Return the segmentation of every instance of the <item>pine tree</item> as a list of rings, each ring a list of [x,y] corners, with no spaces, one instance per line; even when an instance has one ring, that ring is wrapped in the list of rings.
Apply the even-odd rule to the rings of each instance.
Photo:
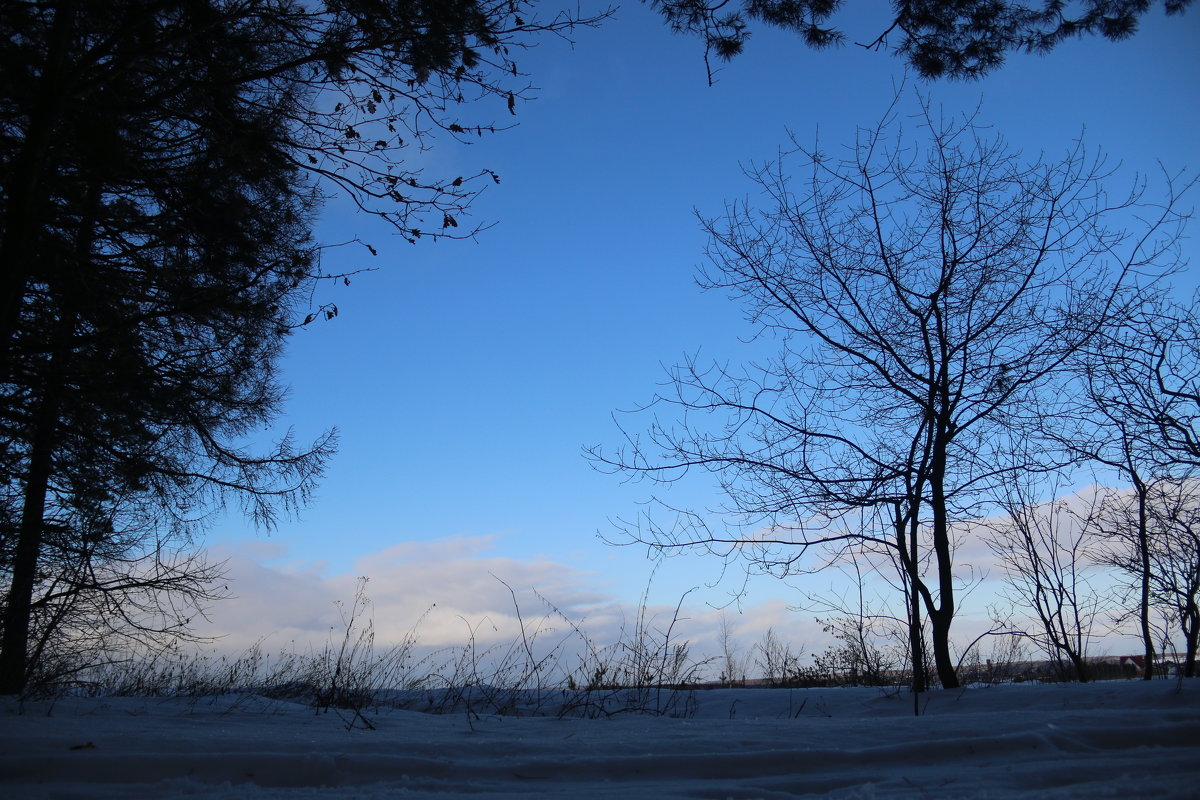
[[[492,97],[511,110],[522,87],[508,50],[538,31],[569,29],[577,21],[563,17],[544,25],[522,19],[522,3],[403,0],[332,0],[322,5],[276,0],[17,0],[0,8],[6,45],[0,56],[0,457],[4,489],[0,521],[0,586],[3,590],[0,694],[26,691],[57,626],[95,612],[119,620],[126,611],[171,617],[171,605],[121,592],[144,582],[200,601],[213,571],[201,563],[171,556],[213,509],[232,498],[265,525],[303,503],[334,447],[332,433],[303,448],[288,435],[264,453],[245,449],[246,438],[277,420],[284,399],[275,367],[290,331],[314,318],[305,305],[322,275],[310,229],[322,195],[340,190],[409,237],[456,235],[459,216],[489,173],[431,181],[404,164],[405,148],[424,146],[436,130],[453,139],[483,134],[487,125],[466,126],[456,112]],[[126,619],[132,630],[174,632],[186,628],[186,613],[154,622]]]
[[[1139,18],[1154,5],[1150,0],[1089,0],[1069,6],[1057,0],[1022,2],[987,0],[894,0],[890,17],[880,17],[882,32],[856,44],[872,50],[890,50],[904,59],[921,77],[971,79],[981,77],[1002,66],[1009,51],[1045,54],[1067,39],[1096,34],[1115,42],[1136,34]],[[848,36],[831,22],[845,4],[836,0],[746,0],[739,6],[722,0],[649,0],[675,31],[699,36],[705,43],[706,63],[710,55],[726,61],[742,52],[751,36],[753,22],[797,33],[808,46],[820,49],[847,43]],[[1193,0],[1164,0],[1162,5],[1168,14],[1182,13]],[[850,4],[870,14],[873,4]]]

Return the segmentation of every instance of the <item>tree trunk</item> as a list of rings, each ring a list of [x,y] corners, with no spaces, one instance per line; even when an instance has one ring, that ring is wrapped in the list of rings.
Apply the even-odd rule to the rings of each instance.
[[[74,24],[75,4],[69,1],[61,3],[55,14],[46,57],[38,82],[38,88],[21,146],[11,165],[11,178],[4,187],[8,193],[2,238],[0,238],[0,290],[0,351],[5,359],[0,379],[9,380],[12,339],[16,331],[31,261],[36,257],[31,250],[30,231],[37,229],[45,196],[42,176],[46,169],[46,155],[65,101],[64,86],[69,70],[67,58],[71,44],[70,33]]]
[[[67,363],[73,357],[72,342],[77,323],[77,289],[59,274],[63,299],[59,318],[48,344],[50,356],[45,369],[41,401],[33,412],[29,441],[28,467],[23,492],[22,509],[12,566],[11,582],[3,616],[3,635],[0,641],[0,695],[22,693],[26,690],[31,666],[29,647],[33,592],[37,579],[50,477],[54,468],[54,455],[58,447],[58,437]],[[94,210],[100,199],[99,184],[93,184],[89,189],[87,209],[76,237],[77,254],[84,264],[93,242]],[[61,273],[64,267],[58,263],[57,270]]]
[[[1088,682],[1089,677],[1085,661],[1081,655],[1073,649],[1068,652],[1076,677],[1079,682],[1084,683]]]
[[[953,576],[952,572],[953,566],[944,484],[946,468],[948,434],[939,431],[938,439],[934,443],[934,452],[930,462],[929,484],[931,491],[930,503],[932,518],[933,548],[936,560],[938,584],[938,608],[930,610],[932,644],[936,671],[943,688],[952,689],[960,686],[950,648],[950,630],[955,611]]]
[[[1200,610],[1195,603],[1190,603],[1184,618],[1183,630],[1185,641],[1186,653],[1183,673],[1185,677],[1196,677],[1196,669],[1197,652],[1200,636]]]
[[[1141,562],[1141,591],[1139,615],[1144,648],[1144,680],[1152,680],[1155,672],[1153,635],[1149,618],[1150,608],[1151,571],[1147,503],[1148,488],[1135,474],[1134,481],[1138,503],[1138,526],[1137,530],[1139,551]]]
[[[12,566],[11,582],[3,616],[3,637],[0,641],[0,695],[24,693],[29,675],[28,651],[33,591],[36,582],[44,522],[46,501],[56,437],[59,387],[50,385],[37,412],[31,445],[30,462],[24,489],[22,512]]]
[[[917,526],[914,519],[909,525],[903,512],[902,502],[895,502],[895,523],[898,549],[901,555],[901,562],[906,574],[909,605],[909,641],[912,670],[912,690],[915,695],[927,691],[927,684],[924,668],[924,652],[922,632],[921,599],[918,587],[920,579],[917,552]],[[904,545],[907,536],[909,546]]]
[[[949,637],[953,613],[946,613],[943,609],[939,609],[930,614],[932,644],[934,660],[934,665],[943,688],[950,689],[959,688],[960,684],[951,653]]]
[[[913,575],[910,579],[911,604],[910,639],[910,649],[912,657],[912,692],[917,693],[925,692],[927,688],[927,682],[925,672],[925,658],[922,632],[921,601],[916,585],[917,576]]]

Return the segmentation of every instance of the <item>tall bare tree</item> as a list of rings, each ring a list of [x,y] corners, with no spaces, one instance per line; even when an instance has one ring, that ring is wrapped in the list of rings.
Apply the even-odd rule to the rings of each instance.
[[[1155,601],[1170,613],[1181,634],[1184,645],[1183,676],[1197,677],[1197,659],[1200,648],[1200,482],[1192,478],[1187,480],[1160,479],[1154,486],[1150,506],[1152,521],[1158,534],[1151,537],[1152,585]]]
[[[914,596],[929,619],[935,668],[943,687],[959,685],[949,639],[957,596],[952,521],[978,516],[1000,477],[1013,470],[1045,470],[1043,461],[1013,463],[1011,442],[1031,436],[1059,398],[1053,391],[1066,360],[1092,341],[1132,292],[1133,277],[1173,266],[1178,215],[1172,193],[1136,235],[1117,228],[1142,201],[1137,187],[1113,201],[1104,190],[1105,162],[1077,143],[1058,159],[1029,162],[969,119],[946,122],[925,106],[915,119],[923,140],[904,135],[894,110],[876,127],[861,132],[845,160],[833,160],[817,147],[799,146],[775,163],[748,171],[763,194],[763,207],[747,201],[730,204],[723,218],[704,221],[711,240],[702,283],[742,302],[755,329],[780,341],[779,355],[739,370],[685,361],[649,409],[656,415],[646,435],[630,435],[619,453],[591,452],[601,465],[659,481],[675,481],[692,470],[713,473],[727,502],[722,514],[692,512],[667,525],[648,519],[626,530],[628,537],[660,549],[695,548],[742,554],[781,572],[795,571],[810,550],[862,542],[895,549]]]
[[[1180,507],[1177,502],[1167,502],[1157,486],[1185,485],[1200,472],[1200,325],[1194,309],[1175,303],[1164,290],[1131,305],[1080,353],[1075,365],[1083,386],[1074,410],[1080,424],[1065,433],[1064,443],[1082,457],[1116,472],[1131,488],[1129,496],[1114,497],[1105,520],[1107,532],[1121,542],[1132,544],[1133,561],[1123,554],[1114,559],[1127,568],[1136,563],[1139,626],[1144,649],[1146,679],[1154,677],[1154,638],[1150,615],[1156,578],[1155,554],[1169,544],[1156,542],[1174,527],[1156,518],[1156,505]]]

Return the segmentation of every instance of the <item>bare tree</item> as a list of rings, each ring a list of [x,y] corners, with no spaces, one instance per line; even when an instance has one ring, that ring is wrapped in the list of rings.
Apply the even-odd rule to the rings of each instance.
[[[765,680],[772,686],[786,686],[798,680],[802,671],[799,658],[803,655],[803,648],[799,652],[793,651],[790,644],[781,640],[772,628],[768,628],[760,642],[754,646],[759,655],[755,657],[755,663]]]
[[[1097,522],[1098,498],[1092,494],[1090,501],[1078,496],[1074,500],[1088,504],[1085,508],[1072,508],[1069,500],[1062,498],[1043,503],[1037,503],[1036,487],[1019,475],[1011,475],[1002,504],[1005,515],[987,524],[986,542],[1003,567],[1009,600],[1032,613],[1036,620],[1037,631],[1024,631],[1051,660],[1060,665],[1060,674],[1086,682],[1090,677],[1086,657],[1096,623],[1109,605],[1091,580],[1096,568],[1094,540],[1098,539]]]
[[[821,654],[814,654],[814,665],[818,671],[832,679],[852,685],[884,685],[896,681],[907,658],[913,671],[913,685],[923,685],[925,665],[912,657],[920,658],[927,652],[923,644],[923,631],[915,630],[911,620],[892,613],[887,590],[897,588],[887,571],[893,566],[870,548],[860,548],[848,564],[836,566],[845,578],[840,591],[831,586],[826,592],[809,594],[806,610],[818,611],[823,631],[835,640]],[[915,632],[920,644],[913,648],[912,637]],[[881,578],[884,586],[875,586],[875,578]],[[869,588],[879,590],[869,597]]]
[[[745,673],[742,656],[739,652],[732,626],[723,610],[720,616],[718,635],[718,641],[721,651],[718,658],[721,668],[720,679],[722,683],[732,686],[744,683]]]
[[[1075,413],[1081,421],[1075,430],[1064,433],[1064,443],[1081,456],[1113,470],[1131,484],[1131,495],[1107,515],[1108,534],[1133,544],[1137,563],[1140,632],[1143,640],[1146,679],[1153,677],[1154,643],[1151,616],[1155,579],[1155,535],[1163,530],[1154,520],[1155,486],[1162,480],[1186,481],[1200,469],[1200,321],[1193,310],[1174,304],[1164,292],[1129,305],[1124,314],[1080,351],[1076,368],[1085,387]],[[1117,561],[1127,566],[1130,562],[1118,557]]]
[[[1139,619],[1140,633],[1152,648],[1156,637],[1171,638],[1169,629],[1175,627],[1182,634],[1184,649],[1184,676],[1194,677],[1196,673],[1197,646],[1200,632],[1200,487],[1195,480],[1160,479],[1138,484],[1129,491],[1110,491],[1097,518],[1107,539],[1107,547],[1101,557],[1102,561],[1132,578],[1131,592],[1136,598],[1134,615]],[[1154,660],[1147,660],[1144,675],[1148,680],[1154,673]]]
[[[223,564],[210,562],[183,542],[164,540],[151,534],[123,540],[119,549],[95,539],[88,544],[106,544],[104,554],[81,550],[74,537],[53,537],[45,544],[49,554],[63,541],[62,562],[55,564],[49,556],[45,559],[50,564],[31,609],[29,656],[31,668],[27,691],[45,692],[78,680],[79,675],[93,668],[163,650],[178,643],[207,641],[193,631],[195,620],[205,615],[208,605],[229,596],[222,584]]]
[[[1092,404],[1109,426],[1127,427],[1133,455],[1149,469],[1178,476],[1200,470],[1200,318],[1196,311],[1200,290],[1193,294],[1190,304],[1179,304],[1165,290],[1147,298],[1145,302],[1131,306],[1127,314],[1094,340],[1082,354],[1079,370],[1087,384]],[[1089,438],[1087,445],[1097,449]]]
[[[1160,533],[1151,539],[1156,545],[1151,554],[1155,600],[1162,606],[1170,609],[1183,638],[1185,654],[1183,673],[1185,677],[1195,677],[1197,673],[1197,656],[1200,643],[1200,483],[1195,479],[1184,481],[1164,479],[1155,483],[1150,507],[1153,523]]]
[[[843,161],[798,143],[776,163],[747,170],[764,195],[765,209],[746,201],[729,205],[723,218],[704,221],[711,240],[702,283],[746,304],[749,322],[781,343],[778,355],[740,370],[685,361],[650,408],[657,414],[645,436],[630,435],[617,455],[591,451],[602,465],[669,483],[696,469],[714,474],[728,503],[714,514],[684,513],[665,525],[649,517],[626,529],[626,538],[662,549],[703,548],[726,555],[743,553],[761,566],[785,574],[803,571],[807,554],[857,541],[895,550],[917,611],[928,615],[936,674],[945,688],[959,685],[949,640],[957,594],[951,522],[978,516],[1000,477],[1013,470],[1045,470],[1053,464],[1011,462],[1012,441],[1029,437],[1057,400],[1053,388],[1066,360],[1090,342],[1116,312],[1135,274],[1157,273],[1175,262],[1176,191],[1153,208],[1136,236],[1108,226],[1141,205],[1140,187],[1113,201],[1103,189],[1106,163],[1078,142],[1059,159],[1028,162],[969,118],[946,122],[925,106],[916,118],[924,143],[906,137],[893,109],[877,127],[862,131]],[[793,181],[791,159],[799,160],[807,176]]]

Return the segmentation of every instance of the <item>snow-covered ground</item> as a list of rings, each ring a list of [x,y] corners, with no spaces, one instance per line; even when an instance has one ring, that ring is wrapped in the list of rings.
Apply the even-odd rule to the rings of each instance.
[[[914,718],[911,695],[874,689],[708,690],[678,697],[688,715],[674,717],[624,713],[594,718],[455,713],[436,715],[413,710],[372,710],[367,716],[374,730],[357,726],[347,712],[317,713],[303,705],[247,694],[201,699],[90,698],[18,704],[10,699],[0,710],[0,796],[10,798],[435,798],[527,797],[602,798],[787,798],[811,796],[867,798],[1200,797],[1200,683],[1120,681],[1089,685],[1010,685],[931,693],[923,697],[921,715]],[[553,699],[541,698],[543,714]]]

